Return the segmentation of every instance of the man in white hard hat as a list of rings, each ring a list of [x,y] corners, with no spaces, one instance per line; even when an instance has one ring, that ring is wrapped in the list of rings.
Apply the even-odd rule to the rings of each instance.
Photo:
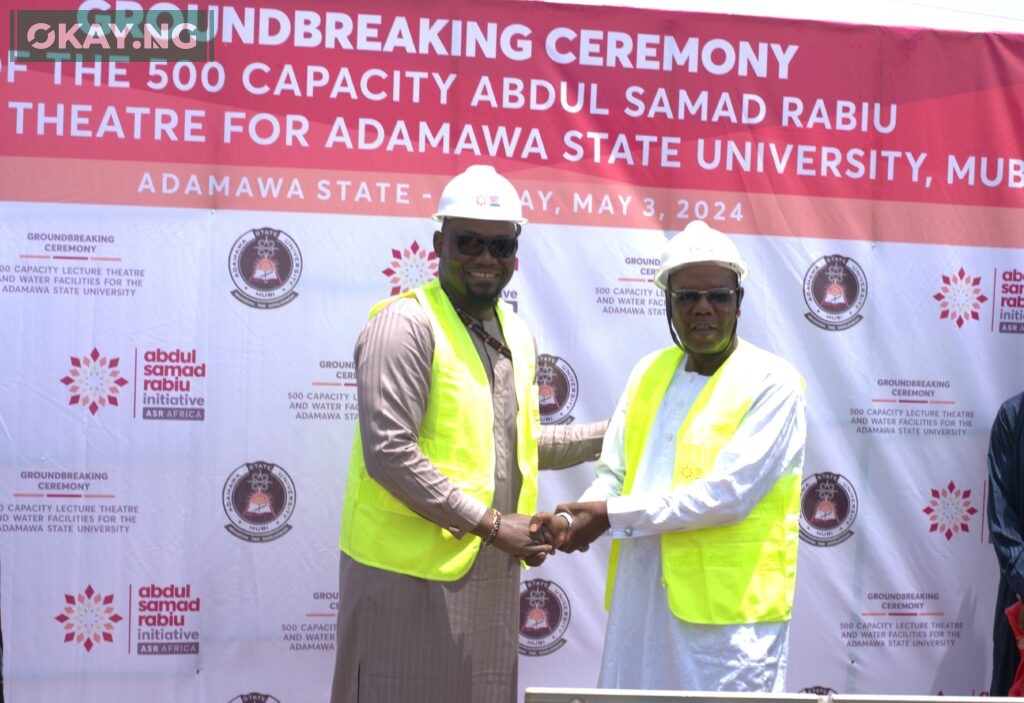
[[[633,370],[609,426],[593,484],[576,503],[557,506],[555,514],[541,513],[530,526],[566,552],[583,548],[610,528],[613,541],[605,599],[610,610],[599,682],[601,687],[742,692],[784,692],[788,639],[797,558],[799,499],[806,429],[803,379],[788,362],[736,336],[748,268],[735,245],[723,234],[697,220],[669,241],[654,283],[664,291],[673,346],[644,357]]]
[[[520,560],[538,564],[554,549],[529,533],[529,517],[536,511],[538,468],[558,468],[597,458],[606,423],[552,428],[540,427],[534,339],[522,321],[500,298],[512,276],[523,218],[518,191],[490,166],[471,166],[445,186],[434,218],[439,224],[432,243],[440,263],[438,279],[376,305],[356,344],[355,355],[359,417],[349,464],[340,538],[341,558],[336,660],[332,697],[333,703],[515,702],[518,694],[517,676]]]

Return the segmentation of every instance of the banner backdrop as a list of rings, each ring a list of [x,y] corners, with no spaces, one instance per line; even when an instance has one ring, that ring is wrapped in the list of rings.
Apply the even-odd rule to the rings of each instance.
[[[609,416],[634,361],[670,341],[661,298],[651,283],[666,236],[699,218],[732,235],[751,266],[740,334],[794,362],[808,380],[809,436],[803,483],[800,556],[788,686],[791,691],[971,695],[987,691],[997,570],[985,525],[987,433],[1000,402],[1024,387],[1024,153],[1024,38],[545,3],[392,0],[330,8],[313,0],[213,7],[211,53],[204,62],[0,59],[0,312],[8,333],[0,337],[0,610],[5,684],[10,701],[325,701],[333,668],[340,508],[356,407],[352,348],[372,303],[436,276],[430,215],[445,181],[472,163],[492,163],[520,189],[528,218],[515,277],[503,296],[528,321],[538,341],[545,422],[587,422]],[[606,539],[585,555],[560,555],[522,575],[521,686],[594,686],[600,665]],[[592,465],[542,475],[540,505],[575,499],[590,482]],[[91,21],[124,23],[104,0],[81,3]],[[0,29],[16,43],[27,18],[12,10]]]

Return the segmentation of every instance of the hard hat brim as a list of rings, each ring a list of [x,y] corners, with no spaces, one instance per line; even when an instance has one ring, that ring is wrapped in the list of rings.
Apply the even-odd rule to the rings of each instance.
[[[740,263],[715,260],[707,260],[705,261],[693,261],[680,264],[659,270],[654,282],[657,287],[662,290],[668,290],[668,280],[672,274],[679,270],[698,265],[703,265],[707,264],[714,265],[727,269],[737,274],[738,284],[742,284],[747,275],[747,270],[746,266]]]
[[[498,217],[491,218],[487,217],[482,217],[463,215],[446,215],[439,212],[431,216],[432,220],[441,224],[445,218],[473,220],[488,221],[510,222],[515,224],[524,225],[530,221],[524,218],[516,219],[510,219]]]

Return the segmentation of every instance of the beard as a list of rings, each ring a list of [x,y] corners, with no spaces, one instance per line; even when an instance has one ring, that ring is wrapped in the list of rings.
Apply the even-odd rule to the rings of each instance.
[[[466,301],[474,307],[482,308],[489,307],[494,307],[501,296],[503,287],[492,291],[478,291],[471,288],[466,290]]]

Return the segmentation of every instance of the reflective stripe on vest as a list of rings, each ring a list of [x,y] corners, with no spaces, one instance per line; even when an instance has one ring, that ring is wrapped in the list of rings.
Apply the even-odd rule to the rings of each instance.
[[[489,506],[494,492],[493,402],[490,385],[480,357],[467,330],[436,279],[430,283],[397,297],[415,297],[426,313],[433,331],[434,345],[428,403],[419,431],[419,446],[435,467],[468,494]],[[469,534],[458,540],[450,532],[418,515],[366,473],[358,421],[350,457],[339,544],[342,551],[361,563],[394,572],[433,580],[450,581],[462,577],[470,569],[482,541]],[[517,454],[522,480],[517,511],[533,515],[537,506],[537,436],[540,426],[538,394],[534,381],[536,356],[533,340],[525,324],[500,301],[496,309],[507,346],[512,352],[517,411]],[[371,312],[371,317],[396,299],[392,298],[377,304]]]
[[[791,616],[797,559],[800,475],[783,476],[743,521],[718,527],[664,533],[661,540],[663,577],[670,609],[677,618],[693,623],[718,625],[787,620]],[[754,399],[751,393],[759,389],[757,378],[761,372],[754,358],[757,350],[741,340],[739,345],[701,390],[677,433],[673,486],[683,485],[699,479],[710,471],[717,455],[731,439]],[[623,495],[630,493],[654,418],[678,366],[685,360],[681,351],[673,347],[656,354],[630,390],[624,437],[626,466]],[[618,560],[619,540],[612,545],[606,593],[606,607],[610,606]]]

